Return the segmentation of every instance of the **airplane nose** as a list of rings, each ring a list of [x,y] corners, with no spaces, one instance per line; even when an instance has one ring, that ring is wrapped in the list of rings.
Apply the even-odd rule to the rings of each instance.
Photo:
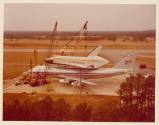
[[[46,59],[45,62],[48,63],[53,63],[53,60],[51,59]]]

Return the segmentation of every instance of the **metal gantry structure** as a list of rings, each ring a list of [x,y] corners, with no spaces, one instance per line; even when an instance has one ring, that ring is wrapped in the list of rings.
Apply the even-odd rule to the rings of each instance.
[[[85,42],[84,49],[85,53],[87,53],[87,27],[88,21],[86,21],[79,31],[75,33],[76,34],[71,37],[73,38],[70,38],[68,42],[65,43],[63,48],[60,48],[60,46],[58,46],[59,44],[58,42],[60,41],[56,40],[57,30],[57,21],[55,24],[53,32],[51,36],[50,45],[50,49],[51,49],[55,51],[53,54],[54,56],[54,54],[63,55],[69,55],[74,56],[76,51],[78,50],[79,44],[84,38]],[[70,52],[67,53],[66,50],[71,49],[71,48],[70,44],[72,43],[75,42],[73,46],[73,51],[72,53]],[[52,50],[48,50],[50,51]]]
[[[52,32],[50,37],[50,41],[49,50],[48,57],[50,57],[56,54],[55,48],[56,50],[57,48],[56,47],[56,43],[57,29],[57,25],[58,25],[57,21],[56,21]]]

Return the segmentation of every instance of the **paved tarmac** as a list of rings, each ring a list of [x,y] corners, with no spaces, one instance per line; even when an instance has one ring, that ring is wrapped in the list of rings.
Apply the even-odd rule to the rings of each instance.
[[[97,83],[97,86],[89,86],[89,85],[82,87],[74,86],[58,82],[58,79],[54,78],[53,77],[50,81],[52,82],[49,84],[41,85],[36,87],[32,87],[29,85],[28,84],[15,86],[14,84],[11,84],[8,86],[4,87],[4,93],[24,93],[22,92],[30,93],[34,92],[41,93],[48,93],[65,94],[80,94],[80,90],[82,94],[97,95],[117,95],[116,91],[118,90],[121,83],[125,80],[128,75],[119,75],[121,76],[116,76],[105,78],[93,80],[89,80]],[[4,84],[9,84],[11,82],[13,82],[13,80],[11,80]],[[16,81],[15,79],[14,82]]]

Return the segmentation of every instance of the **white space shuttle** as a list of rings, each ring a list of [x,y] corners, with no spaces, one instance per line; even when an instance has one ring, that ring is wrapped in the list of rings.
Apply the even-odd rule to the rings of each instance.
[[[63,56],[55,55],[51,57],[46,59],[45,62],[50,64],[54,64],[63,65],[70,66],[76,68],[92,69],[95,69],[100,67],[109,63],[109,61],[99,56],[98,55],[102,47],[103,46],[99,46],[94,50],[86,57],[70,56]]]

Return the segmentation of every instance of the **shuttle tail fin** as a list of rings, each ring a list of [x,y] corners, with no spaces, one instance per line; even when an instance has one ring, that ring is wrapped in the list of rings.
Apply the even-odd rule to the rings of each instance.
[[[135,65],[135,57],[132,55],[127,55],[127,56],[123,58],[120,62],[116,64],[113,68],[122,69],[133,69]]]
[[[102,46],[99,46],[91,52],[88,56],[88,57],[97,56],[101,50]]]

